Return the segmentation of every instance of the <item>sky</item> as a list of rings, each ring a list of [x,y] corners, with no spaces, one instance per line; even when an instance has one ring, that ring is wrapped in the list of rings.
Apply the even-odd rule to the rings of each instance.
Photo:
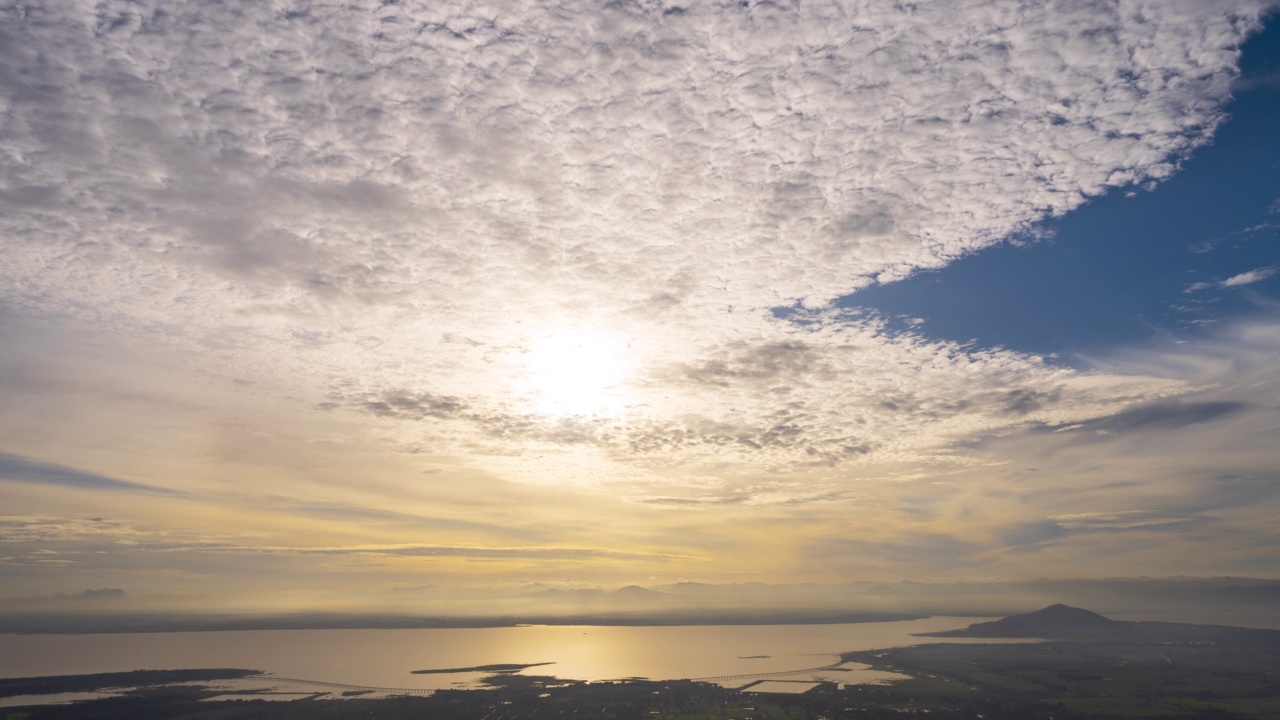
[[[1158,576],[1280,578],[1280,75],[1280,5],[1262,0],[891,1],[538,3],[39,0],[0,7],[0,593],[9,598],[129,597],[140,607],[277,608],[383,607],[392,597],[462,598],[475,588],[574,589],[679,583],[826,583]]]

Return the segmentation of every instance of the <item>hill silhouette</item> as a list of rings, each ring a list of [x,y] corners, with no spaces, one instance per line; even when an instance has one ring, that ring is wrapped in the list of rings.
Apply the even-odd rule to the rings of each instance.
[[[622,597],[640,599],[656,599],[668,597],[667,593],[651,590],[638,585],[629,585],[609,593],[615,597]]]
[[[1117,621],[1087,610],[1060,604],[1054,604],[1034,612],[1006,617],[1000,620],[973,624],[964,629],[919,634],[926,637],[1000,638],[1037,638],[1055,640],[1083,640],[1157,642],[1258,644],[1280,647],[1280,631],[1212,625],[1160,622]]]
[[[967,631],[969,636],[982,637],[1058,637],[1088,635],[1114,631],[1120,623],[1088,610],[1060,604],[1055,604],[1034,612],[1012,616],[996,621],[971,625]]]

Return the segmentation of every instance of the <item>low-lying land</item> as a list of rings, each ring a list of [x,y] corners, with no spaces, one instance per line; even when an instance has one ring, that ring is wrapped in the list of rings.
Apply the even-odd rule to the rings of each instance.
[[[0,698],[17,696],[75,692],[89,692],[110,688],[141,688],[191,682],[221,680],[247,677],[259,674],[259,670],[227,668],[209,669],[159,670],[141,670],[126,672],[0,679]]]
[[[1047,642],[1028,644],[932,644],[842,655],[845,660],[867,663],[877,669],[905,673],[914,678],[898,685],[933,704],[955,703],[972,696],[1001,697],[1024,703],[1060,708],[1069,717],[1163,717],[1280,718],[1280,632],[1219,626],[1115,621],[1078,608],[1055,605],[1036,612],[973,625],[966,629],[926,635],[941,637],[990,638],[1046,638]]]
[[[540,663],[520,664],[511,663],[505,664],[493,664],[459,668],[450,668],[415,670],[410,674],[445,674],[479,672],[506,673],[514,673],[529,668],[554,664],[553,662],[544,662]]]
[[[935,707],[954,705],[973,698],[1003,698],[1009,701],[1070,711],[1065,717],[1172,717],[1280,718],[1280,654],[1255,648],[1208,645],[1087,641],[1051,641],[1037,644],[934,644],[844,655],[847,660],[867,663],[878,669],[906,673],[914,678],[897,684],[897,690],[910,692],[917,701]]]
[[[369,701],[358,696],[328,701],[300,700],[278,702],[265,699],[207,700],[218,692],[189,686],[150,689],[132,695],[60,706],[40,706],[0,710],[3,720],[299,720],[332,720],[336,718],[394,720],[665,720],[812,720],[844,718],[863,720],[899,719],[913,715],[944,720],[971,720],[979,715],[988,720],[1047,720],[1065,717],[1053,708],[1012,703],[996,698],[973,697],[953,707],[932,709],[892,686],[840,689],[830,682],[800,695],[757,695],[686,680],[588,683],[529,678],[531,682],[508,684],[485,690],[443,690],[426,697],[396,697]]]

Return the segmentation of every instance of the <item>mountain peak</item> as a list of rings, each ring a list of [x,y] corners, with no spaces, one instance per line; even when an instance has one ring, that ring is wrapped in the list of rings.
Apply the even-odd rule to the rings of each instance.
[[[1034,612],[1006,617],[1000,620],[972,625],[965,631],[969,636],[992,637],[1072,637],[1093,636],[1103,633],[1113,632],[1116,628],[1127,625],[1090,611],[1061,604],[1054,604]]]
[[[635,584],[620,588],[611,594],[616,596],[647,597],[653,597],[665,594],[657,591],[651,590]]]
[[[1112,620],[1094,612],[1061,604],[1054,604],[1030,613],[1014,615],[995,621],[972,624],[967,629],[934,633],[923,633],[922,635],[944,637],[978,637],[1001,638],[1033,637],[1048,638],[1083,638],[1108,636],[1133,627],[1134,623]]]
[[[1057,627],[1068,626],[1084,628],[1092,628],[1110,626],[1116,622],[1102,615],[1083,609],[1061,604],[1053,604],[1040,610],[1029,613],[1007,617],[995,623],[1004,623],[1024,625],[1036,625]]]

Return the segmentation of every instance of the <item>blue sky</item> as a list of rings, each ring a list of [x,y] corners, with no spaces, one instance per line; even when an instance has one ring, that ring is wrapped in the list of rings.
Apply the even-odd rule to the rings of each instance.
[[[1152,189],[1116,188],[1059,218],[1045,220],[1024,238],[965,257],[937,270],[920,272],[906,280],[871,286],[841,299],[840,305],[872,309],[929,337],[1059,356],[1062,363],[1079,363],[1077,355],[1104,352],[1117,347],[1193,337],[1208,325],[1275,313],[1280,294],[1280,274],[1229,288],[1214,284],[1253,270],[1280,268],[1280,91],[1280,23],[1273,22],[1243,46],[1240,77],[1226,110],[1229,115],[1209,144],[1196,150],[1173,177]],[[1198,282],[1208,287],[1187,291]]]

